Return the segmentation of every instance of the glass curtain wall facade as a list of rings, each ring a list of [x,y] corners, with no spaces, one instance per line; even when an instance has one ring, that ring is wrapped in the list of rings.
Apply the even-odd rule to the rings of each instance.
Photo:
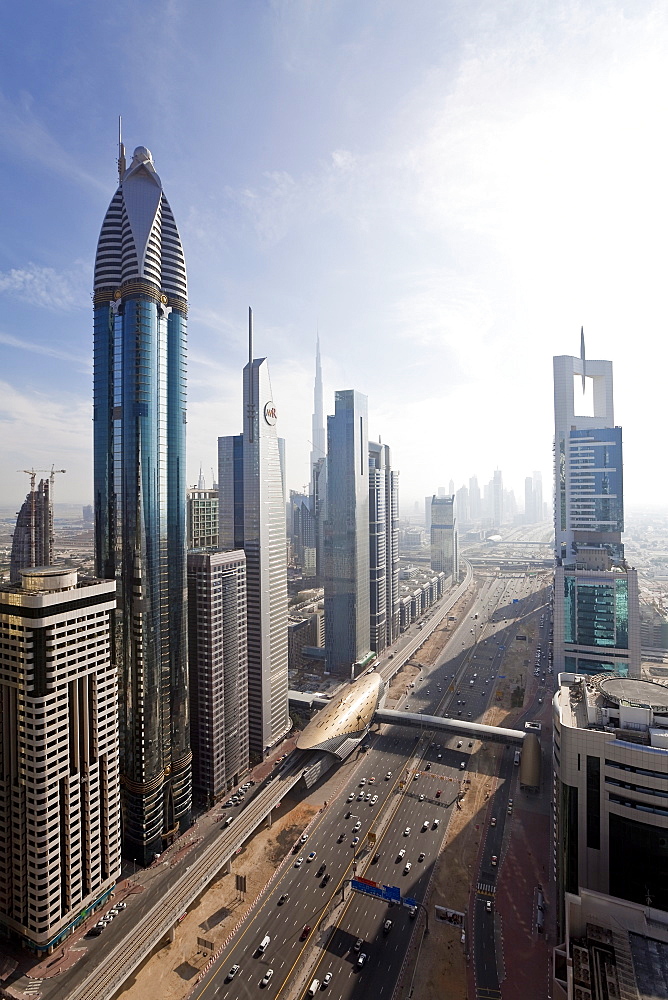
[[[244,367],[244,432],[240,435],[219,438],[219,544],[222,549],[242,548],[246,554],[249,748],[257,756],[263,754],[289,731],[291,725],[288,708],[288,624],[286,520],[276,415],[266,359],[255,359]]]
[[[357,663],[362,663],[370,652],[369,491],[369,475],[367,417],[367,397],[354,390],[338,391],[335,396],[335,414],[327,418],[328,451],[327,462],[327,520],[324,527],[326,660],[329,670],[337,675],[351,677]]]
[[[191,757],[189,733],[187,672],[185,470],[187,289],[184,256],[174,219],[148,149],[139,146],[126,170],[122,150],[119,162],[120,183],[103,223],[96,256],[94,302],[94,488],[96,571],[99,576],[117,580],[118,609],[114,617],[114,656],[120,679],[120,737],[124,849],[127,855],[146,864],[191,822]]]
[[[15,583],[20,582],[20,569],[53,565],[53,511],[49,480],[41,480],[37,489],[31,488],[19,512],[13,538],[10,562],[10,582]]]

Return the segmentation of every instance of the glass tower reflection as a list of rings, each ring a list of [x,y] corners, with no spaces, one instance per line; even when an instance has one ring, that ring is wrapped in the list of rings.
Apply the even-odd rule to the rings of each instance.
[[[178,230],[148,149],[138,147],[127,170],[122,147],[119,159],[119,185],[103,222],[97,249],[94,292],[94,477],[96,573],[117,580],[118,609],[114,620],[114,653],[119,674],[120,741],[124,846],[126,854],[146,864],[191,822],[191,761],[187,693],[186,562],[185,510],[186,350],[187,293],[185,263]]]

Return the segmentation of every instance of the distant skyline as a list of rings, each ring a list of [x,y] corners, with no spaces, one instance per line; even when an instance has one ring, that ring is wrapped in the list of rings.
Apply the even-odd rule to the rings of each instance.
[[[324,414],[334,413],[334,391],[354,388],[369,398],[369,436],[390,446],[403,510],[453,479],[457,490],[475,472],[482,488],[498,467],[521,505],[525,477],[540,469],[547,502],[551,496],[552,356],[579,353],[579,326],[584,325],[588,358],[613,360],[617,422],[624,427],[626,505],[660,503],[668,491],[668,473],[656,460],[656,430],[664,422],[663,296],[667,199],[663,178],[668,10],[657,1],[631,6],[619,0],[519,0],[500,5],[492,0],[428,0],[246,1],[157,0],[151,7],[56,0],[39,11],[17,4],[5,11],[0,64],[0,360],[0,504],[20,506],[29,478],[14,470],[64,468],[54,491],[55,503],[92,501],[92,283],[97,233],[116,181],[116,130],[120,112],[127,151],[147,145],[169,194],[189,263],[188,482],[196,484],[201,464],[210,483],[218,436],[240,433],[241,391],[237,372],[245,363],[247,307],[255,313],[255,354],[270,362],[279,434],[287,440],[287,487],[299,489],[308,483],[316,335],[321,339]]]

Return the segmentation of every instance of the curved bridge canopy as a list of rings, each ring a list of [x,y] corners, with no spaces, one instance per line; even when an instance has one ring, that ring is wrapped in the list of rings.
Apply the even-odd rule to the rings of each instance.
[[[366,734],[372,722],[379,703],[384,693],[384,682],[377,672],[370,672],[361,677],[336,695],[311,721],[298,737],[296,747],[301,750],[310,750],[321,749],[330,751],[343,759]]]

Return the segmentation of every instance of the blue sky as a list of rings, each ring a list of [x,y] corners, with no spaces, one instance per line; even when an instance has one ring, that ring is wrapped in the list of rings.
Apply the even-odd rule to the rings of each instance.
[[[254,307],[256,356],[268,356],[281,433],[287,440],[289,486],[299,489],[307,480],[316,330],[321,338],[326,412],[333,412],[333,391],[353,387],[369,395],[370,434],[391,446],[403,504],[475,473],[485,483],[497,466],[521,498],[524,476],[539,468],[550,482],[552,423],[551,357],[579,353],[579,326],[584,325],[588,356],[614,361],[616,420],[624,427],[626,497],[630,502],[666,500],[668,471],[656,458],[665,417],[666,154],[668,11],[664,3],[579,0],[155,0],[151,1],[30,0],[5,7],[0,46],[0,503],[18,503],[28,488],[21,468],[67,468],[57,481],[57,501],[91,501],[92,267],[99,228],[116,185],[116,117],[122,112],[126,147],[149,146],[183,238],[189,278],[189,480],[195,483],[201,461],[209,482],[219,436],[241,430],[241,369],[246,360],[246,307]]]

